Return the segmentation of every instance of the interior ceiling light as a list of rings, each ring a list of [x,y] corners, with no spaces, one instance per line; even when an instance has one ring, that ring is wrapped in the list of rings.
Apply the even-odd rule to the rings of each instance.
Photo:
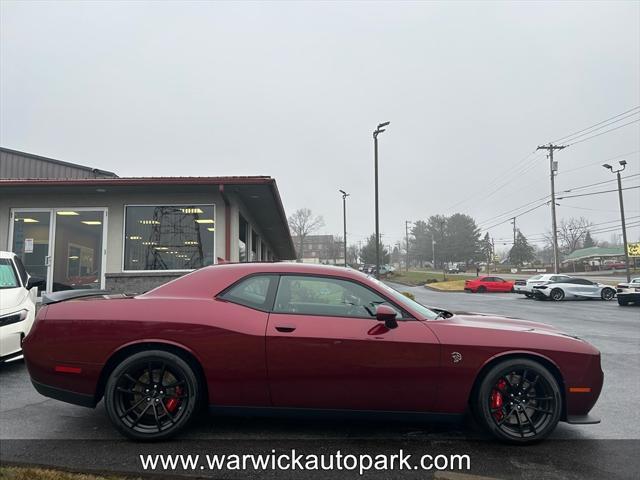
[[[144,225],[159,225],[160,223],[159,221],[155,220],[141,220],[138,222]]]
[[[202,209],[198,208],[181,208],[180,211],[186,214],[200,214],[204,213]]]
[[[31,218],[21,218],[23,219],[16,218],[16,221],[18,221],[22,220],[24,224],[25,223],[39,223],[39,220]]]
[[[93,220],[87,220],[80,222],[87,225],[101,225],[102,223],[101,221]]]
[[[168,250],[168,247],[158,246],[154,248],[156,249],[154,250],[160,250],[165,251],[163,250]]]
[[[74,255],[75,256],[69,256],[68,259],[75,260],[75,259],[79,259],[79,257]]]
[[[211,224],[215,223],[213,219],[196,219],[195,222],[199,224]]]
[[[211,232],[214,232],[215,231],[215,227],[208,227],[207,230]]]
[[[196,241],[185,241],[184,244],[187,245],[198,245],[198,242]]]
[[[79,214],[78,212],[72,211],[57,211],[56,214],[62,216],[78,216]]]
[[[139,236],[135,235],[137,236],[129,236],[129,239],[132,240],[141,240],[142,238],[143,237]]]

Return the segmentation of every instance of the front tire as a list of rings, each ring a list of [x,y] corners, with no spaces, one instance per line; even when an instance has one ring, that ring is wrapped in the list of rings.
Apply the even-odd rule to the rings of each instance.
[[[537,442],[548,436],[556,427],[561,415],[562,400],[559,385],[554,377],[546,368],[536,361],[521,358],[503,361],[490,369],[484,377],[477,391],[474,408],[479,423],[490,433],[500,440],[511,443],[522,444]]]
[[[621,306],[627,306],[629,302],[625,299],[618,296],[617,301],[618,299],[618,304]]]
[[[564,291],[560,288],[556,288],[551,291],[550,296],[551,300],[556,301],[562,301],[565,297]]]
[[[615,296],[615,291],[610,288],[606,288],[602,290],[601,295],[602,300],[608,301],[612,300]]]
[[[129,357],[116,367],[109,377],[105,391],[105,405],[109,418],[116,428],[126,437],[140,441],[154,441],[167,439],[175,435],[187,425],[194,415],[201,392],[198,380],[192,368],[184,359],[172,353],[160,350],[151,350],[137,353]]]
[[[533,294],[529,293],[526,293],[524,294],[526,298],[530,299],[533,298]]]

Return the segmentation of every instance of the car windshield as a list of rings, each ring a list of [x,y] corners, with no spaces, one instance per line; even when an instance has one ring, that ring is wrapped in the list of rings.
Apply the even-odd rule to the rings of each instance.
[[[5,289],[16,288],[20,286],[17,275],[14,268],[13,264],[10,259],[0,259],[0,289]]]
[[[414,311],[419,312],[424,318],[432,320],[438,318],[438,313],[434,312],[423,305],[411,299],[405,295],[384,283],[372,277],[368,277],[384,290],[394,301],[402,306]]]
[[[542,278],[542,275],[536,275],[534,276],[529,278],[529,280],[538,280]]]

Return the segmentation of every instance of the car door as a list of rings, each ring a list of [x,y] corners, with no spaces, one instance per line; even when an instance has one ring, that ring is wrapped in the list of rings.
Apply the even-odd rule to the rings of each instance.
[[[495,292],[496,290],[496,281],[495,277],[485,277],[481,284],[485,286],[488,292]]]
[[[494,287],[494,291],[500,292],[504,292],[512,290],[511,289],[511,284],[503,279],[498,277],[494,277],[494,281],[493,283]]]
[[[410,318],[380,293],[358,282],[324,276],[281,275],[273,311],[269,316],[266,335],[267,368],[272,404],[277,407],[328,409],[429,411],[433,404],[438,368],[440,347],[436,337],[423,322]],[[389,304],[398,311],[398,328],[390,329],[375,319],[375,308],[382,303]]]

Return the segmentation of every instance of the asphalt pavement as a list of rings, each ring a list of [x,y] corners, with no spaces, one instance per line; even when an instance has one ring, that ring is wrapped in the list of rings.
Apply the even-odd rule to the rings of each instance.
[[[602,419],[602,424],[580,426],[561,423],[549,439],[537,445],[525,447],[505,446],[490,439],[470,422],[451,424],[432,424],[411,422],[277,419],[202,416],[178,439],[160,444],[144,445],[123,440],[110,425],[102,404],[94,410],[70,405],[40,396],[31,386],[23,361],[0,366],[0,460],[4,463],[24,463],[56,466],[67,469],[83,471],[141,473],[138,453],[193,453],[234,452],[240,454],[295,448],[299,451],[318,452],[337,451],[379,453],[403,448],[408,452],[469,454],[472,460],[472,474],[502,478],[635,478],[640,468],[640,413],[637,407],[640,396],[640,307],[619,307],[616,302],[590,301],[544,302],[526,299],[518,294],[481,294],[432,292],[422,287],[397,286],[401,290],[410,291],[425,305],[439,306],[454,311],[470,311],[512,316],[549,323],[589,341],[601,350],[605,384],[599,401],[592,413]],[[226,478],[299,478],[299,472],[246,472],[164,471],[164,477],[188,476]],[[375,478],[429,478],[432,473],[406,472],[370,472],[365,475]],[[323,472],[323,478],[351,476],[353,472],[333,472]],[[305,476],[316,476],[306,471]]]

